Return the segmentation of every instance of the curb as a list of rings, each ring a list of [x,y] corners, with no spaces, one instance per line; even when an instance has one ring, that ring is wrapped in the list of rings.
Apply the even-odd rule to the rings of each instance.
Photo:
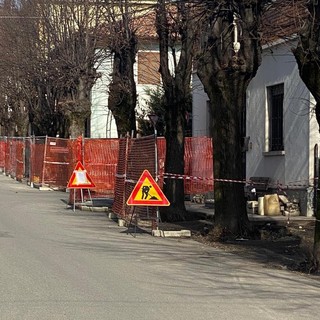
[[[81,211],[85,211],[100,212],[109,212],[110,208],[106,207],[93,207],[85,205],[79,205],[78,207]],[[77,205],[76,206],[77,208]]]
[[[186,238],[190,238],[191,236],[191,231],[189,230],[171,231],[157,230],[152,230],[152,236],[157,237],[163,237],[182,238],[180,237]]]
[[[127,222],[123,219],[119,218],[111,211],[109,207],[94,207],[86,205],[78,205],[77,208],[83,211],[102,212],[107,212],[108,214],[108,218],[111,220],[116,221],[119,227],[125,227],[127,226]],[[191,238],[191,230],[170,231],[160,230],[151,230],[151,235],[155,237],[172,238]]]

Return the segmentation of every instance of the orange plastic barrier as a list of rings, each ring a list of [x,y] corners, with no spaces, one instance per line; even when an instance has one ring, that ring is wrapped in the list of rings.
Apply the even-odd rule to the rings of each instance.
[[[25,139],[20,139],[15,141],[16,147],[16,157],[15,176],[16,180],[21,181],[25,176]]]
[[[213,167],[213,150],[212,139],[207,137],[187,137],[185,140],[185,147],[184,162],[185,166],[184,171],[184,177],[172,176],[171,179],[180,178],[184,178],[184,186],[185,194],[200,194],[213,191],[214,186]],[[159,178],[160,176],[159,184],[162,185],[165,166],[166,142],[164,138],[158,138],[157,142],[158,152],[158,156]]]
[[[0,140],[0,170],[4,171],[5,169],[5,164],[6,148],[6,139],[4,138]]]
[[[127,220],[132,210],[126,205],[126,201],[144,169],[147,169],[155,178],[155,143],[154,136],[133,139],[124,139],[120,140],[118,169],[116,177],[115,194],[115,199],[113,207],[113,211]],[[213,190],[213,158],[212,139],[205,137],[185,138],[185,170],[183,176],[175,175],[168,176],[164,171],[165,167],[166,142],[164,138],[157,138],[158,170],[158,183],[162,188],[164,177],[174,179],[184,179],[185,194],[191,194],[206,193]],[[155,214],[154,209],[139,207],[134,210],[140,217],[142,214],[151,216]],[[149,210],[146,214],[145,210]]]
[[[103,196],[113,197],[115,188],[115,177],[118,161],[119,143],[119,139],[83,139],[80,137],[72,144],[73,155],[74,153],[72,171],[74,168],[77,161],[81,161],[85,169],[96,187],[90,190],[90,194],[92,198]],[[76,190],[76,192],[70,192],[69,203],[78,202],[83,199],[86,200],[90,197],[87,189],[83,189],[81,194],[80,190]],[[74,200],[74,193],[76,198]]]
[[[43,169],[41,179],[41,185],[49,185],[50,187],[61,188],[65,188],[68,182],[68,177],[70,173],[70,165],[72,162],[73,156],[70,150],[69,146],[70,140],[68,139],[54,138],[46,137],[44,153]]]
[[[96,196],[100,194],[108,194],[113,196],[114,192],[115,178],[115,174],[117,166],[118,161],[119,139],[84,139],[84,159],[83,163],[91,178],[96,186],[93,194]]]
[[[15,145],[14,141],[10,138],[8,138],[7,141],[6,145],[5,162],[5,171],[6,175],[11,175],[12,177],[15,169],[14,166],[13,159],[15,159]]]
[[[185,167],[184,176],[169,176],[164,172],[165,164],[166,143],[164,138],[158,138],[156,143],[153,136],[139,138],[109,139],[66,139],[47,137],[13,138],[1,138],[0,143],[0,167],[4,168],[6,174],[18,179],[28,178],[31,184],[65,189],[77,162],[81,161],[96,186],[92,191],[92,196],[106,195],[114,197],[120,203],[115,203],[116,212],[121,215],[127,216],[129,213],[128,209],[124,209],[126,200],[143,170],[147,169],[158,181],[158,185],[162,186],[164,177],[175,179],[184,179],[185,194],[205,193],[213,190],[213,158],[212,139],[204,137],[185,138]],[[155,177],[155,148],[157,144],[158,160],[158,177]]]
[[[10,175],[13,179],[14,178],[21,181],[24,176],[24,138],[7,138],[7,140],[5,150],[5,163],[4,167],[6,175]]]
[[[214,186],[213,165],[213,150],[212,139],[207,137],[187,137],[185,143],[185,175],[190,178],[185,180],[185,194],[201,194],[213,191]]]
[[[132,213],[132,207],[126,206],[126,202],[142,173],[146,168],[154,177],[155,169],[155,143],[154,136],[147,136],[149,137],[136,138],[132,139],[128,138],[120,139],[119,158],[118,168],[116,176],[115,195],[113,207],[113,211],[117,214],[128,220]],[[135,216],[144,217],[155,218],[156,213],[155,208],[139,207],[135,207]]]
[[[30,174],[29,178],[31,183],[36,185],[40,185],[42,181],[42,177],[44,161],[44,153],[46,142],[46,141],[45,137],[34,137],[36,138],[31,138],[30,145]]]

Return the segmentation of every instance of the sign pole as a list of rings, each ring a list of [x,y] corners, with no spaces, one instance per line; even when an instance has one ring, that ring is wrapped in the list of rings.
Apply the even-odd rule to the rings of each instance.
[[[158,120],[158,116],[155,114],[150,114],[149,117],[152,123],[154,129],[155,153],[155,180],[157,184],[158,182],[158,159],[157,140],[157,130],[156,125]],[[158,231],[159,227],[160,217],[159,206],[157,206],[156,209],[156,228]]]
[[[156,125],[154,125],[154,129],[155,145],[155,180],[157,184],[158,182],[158,159],[157,142],[157,134]],[[157,231],[159,229],[160,217],[159,206],[157,206],[156,209],[156,227]]]
[[[76,195],[76,189],[72,189],[74,190],[74,195],[73,199],[74,197],[73,201],[74,200],[73,206],[73,210],[75,213],[75,209]]]
[[[130,220],[129,225],[127,231],[127,235],[129,234],[129,230],[131,226],[135,210],[135,206],[134,206],[132,211]],[[135,229],[134,238],[136,234],[136,224],[135,226]],[[136,222],[137,225],[137,220]],[[137,219],[137,217],[135,218]]]

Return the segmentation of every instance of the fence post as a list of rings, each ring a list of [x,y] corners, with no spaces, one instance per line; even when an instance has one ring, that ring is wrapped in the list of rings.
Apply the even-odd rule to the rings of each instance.
[[[47,145],[48,137],[46,134],[45,139],[44,155],[43,162],[43,166],[42,175],[41,184],[42,188],[44,186],[44,182],[45,168],[46,161]]]
[[[124,212],[123,214],[125,217],[126,213],[126,194],[125,189],[126,191],[126,185],[128,177],[127,178],[128,164],[129,146],[130,143],[131,145],[131,140],[129,135],[126,135],[126,140],[125,155],[125,159],[124,176],[124,191],[122,197],[123,197],[122,204],[122,208],[124,208]]]

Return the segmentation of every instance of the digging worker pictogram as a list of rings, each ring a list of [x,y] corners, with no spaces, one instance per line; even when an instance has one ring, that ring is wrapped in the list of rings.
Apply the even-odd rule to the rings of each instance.
[[[152,187],[153,186],[143,186],[142,189],[142,198],[140,199],[147,199],[149,194],[149,192]]]

